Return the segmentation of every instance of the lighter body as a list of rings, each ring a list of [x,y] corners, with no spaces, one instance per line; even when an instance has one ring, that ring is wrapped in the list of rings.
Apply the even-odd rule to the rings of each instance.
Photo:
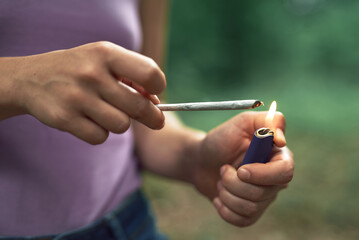
[[[268,162],[272,151],[273,145],[274,132],[271,129],[267,128],[260,128],[255,132],[248,149],[244,158],[241,164],[241,166],[246,164],[255,163],[264,163]]]

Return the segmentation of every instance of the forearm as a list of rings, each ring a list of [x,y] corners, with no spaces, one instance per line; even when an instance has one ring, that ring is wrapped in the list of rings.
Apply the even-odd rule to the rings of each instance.
[[[142,29],[143,43],[141,53],[152,58],[160,67],[164,67],[165,58],[165,54],[167,36],[168,8],[169,4],[169,0],[141,0],[140,5],[140,10]]]
[[[154,131],[137,122],[133,123],[135,134],[137,152],[140,158],[142,165],[149,171],[168,177],[190,182],[192,181],[194,159],[197,159],[199,141],[204,137],[204,133],[183,126],[173,113],[165,113],[166,117],[166,123],[164,128],[159,131]],[[141,0],[141,18],[143,34],[143,39],[142,54],[153,58],[162,68],[164,61],[166,36],[167,28],[167,20],[168,0]]]
[[[173,113],[165,113],[166,117],[166,123],[164,128],[158,131],[151,130],[136,122],[133,124],[134,129],[137,153],[144,168],[154,173],[167,177],[193,183],[193,176],[195,169],[196,160],[198,159],[199,149],[198,145],[201,143],[205,135],[203,132],[185,127],[176,117]]]

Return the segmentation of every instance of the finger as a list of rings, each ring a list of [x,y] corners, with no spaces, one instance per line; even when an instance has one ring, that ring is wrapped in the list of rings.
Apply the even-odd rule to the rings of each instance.
[[[129,116],[118,109],[105,102],[100,99],[93,99],[88,101],[88,104],[84,108],[83,113],[103,128],[111,132],[116,133],[122,133],[128,130],[130,126],[130,120]]]
[[[135,52],[126,49],[119,46],[115,45],[108,63],[110,71],[113,74],[118,78],[125,77],[129,79],[139,85],[143,87],[148,93],[153,94],[159,94],[165,89],[166,85],[165,75],[164,74],[155,62],[151,59]]]
[[[240,179],[248,183],[259,185],[277,185],[289,183],[293,177],[294,167],[294,163],[291,158],[287,159],[283,159],[283,154],[279,154],[278,157],[283,160],[271,161],[265,164],[256,163],[244,165],[238,169],[237,174]]]
[[[160,102],[159,98],[155,95],[152,95],[147,92],[146,91],[144,88],[137,84],[125,78],[121,78],[120,81],[121,81],[130,87],[131,87],[137,91],[145,97],[152,101],[155,104],[159,104]]]
[[[108,86],[101,87],[100,92],[101,95],[104,100],[118,109],[130,116],[131,118],[136,120],[153,129],[159,129],[163,127],[164,123],[164,116],[162,112],[147,98],[132,88],[121,82],[117,82],[106,85]]]
[[[256,202],[241,198],[234,195],[228,191],[224,188],[222,188],[219,193],[219,197],[223,204],[228,208],[239,215],[247,217],[252,217],[261,212],[269,205],[268,200],[270,203],[275,196],[275,195],[271,198],[261,201]]]
[[[74,118],[70,125],[69,123],[68,129],[68,133],[69,132],[82,140],[86,141],[87,143],[95,145],[103,143],[108,138],[109,132],[104,129],[89,119],[83,116],[79,116],[79,117]]]
[[[238,115],[238,119],[237,121],[241,123],[239,126],[246,124],[245,126],[248,128],[250,127],[254,131],[265,126],[265,119],[268,113],[268,111],[264,111],[260,112],[245,112]],[[280,112],[277,111],[275,114],[271,124],[271,128],[274,129],[278,129],[276,128],[282,129],[283,132],[285,132],[286,123],[284,115]]]
[[[265,124],[265,119],[268,112],[244,112],[229,120],[230,124],[229,127],[234,127],[232,130],[233,134],[241,135],[244,138],[249,140],[253,137],[253,133],[260,128],[263,128]],[[275,131],[274,141],[278,147],[282,147],[286,144],[284,135],[286,123],[284,116],[281,112],[276,112],[271,125],[271,129]],[[245,144],[241,146],[247,146]]]
[[[275,145],[279,147],[283,147],[286,146],[286,140],[282,129],[278,128],[274,131],[274,141]]]
[[[221,179],[218,184],[218,192],[222,191],[223,188],[235,196],[241,198],[254,202],[258,202],[266,200],[272,198],[276,195],[280,188],[279,186],[263,186],[255,185],[244,182],[240,179],[239,179],[237,175],[237,171],[232,167],[228,165],[230,167],[226,167],[226,168],[222,174]]]
[[[273,120],[271,124],[271,128],[274,129],[281,129],[284,136],[286,125],[286,121],[284,116],[283,113],[279,112],[276,112]]]
[[[218,197],[213,200],[213,204],[214,204],[219,214],[223,219],[229,223],[230,223],[239,227],[245,227],[250,225],[257,221],[260,216],[261,216],[262,212],[260,212],[256,215],[251,217],[242,216],[229,209]]]
[[[283,147],[281,148],[274,146],[273,149],[270,161],[278,161],[285,160],[293,162],[294,165],[293,154],[288,147]]]
[[[221,217],[223,219],[227,222],[236,226],[241,227],[245,227],[250,225],[254,223],[254,221],[251,221],[250,218],[239,215],[232,211],[222,203],[222,202],[218,197],[213,200],[213,204],[214,204],[216,208],[218,213]]]

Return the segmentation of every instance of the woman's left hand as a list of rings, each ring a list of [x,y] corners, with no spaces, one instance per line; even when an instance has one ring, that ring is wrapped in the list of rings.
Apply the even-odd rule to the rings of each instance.
[[[211,131],[207,135],[198,147],[198,154],[193,171],[193,182],[197,189],[203,194],[212,200],[220,216],[226,221],[234,225],[241,227],[248,226],[257,221],[264,211],[275,198],[277,194],[281,189],[286,188],[293,176],[294,168],[294,162],[292,153],[286,146],[286,141],[284,136],[285,126],[285,120],[283,115],[277,112],[274,119],[272,128],[276,131],[274,139],[275,145],[270,161],[265,164],[258,163],[250,164],[239,167],[244,157],[252,138],[254,132],[259,128],[263,127],[266,112],[245,112],[235,117]]]

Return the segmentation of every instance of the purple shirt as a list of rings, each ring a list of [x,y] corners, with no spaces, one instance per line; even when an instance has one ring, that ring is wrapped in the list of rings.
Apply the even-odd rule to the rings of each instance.
[[[111,134],[104,144],[92,146],[67,133],[45,126],[32,116],[24,115],[0,121],[0,236],[29,235],[40,235],[57,233],[72,230],[89,224],[115,208],[125,197],[140,186],[140,179],[137,167],[137,162],[133,152],[133,138],[131,130],[121,135]],[[141,35],[136,0],[0,0],[0,56],[22,56],[69,48],[96,41],[105,40],[110,41],[129,49],[138,50],[141,43]]]

